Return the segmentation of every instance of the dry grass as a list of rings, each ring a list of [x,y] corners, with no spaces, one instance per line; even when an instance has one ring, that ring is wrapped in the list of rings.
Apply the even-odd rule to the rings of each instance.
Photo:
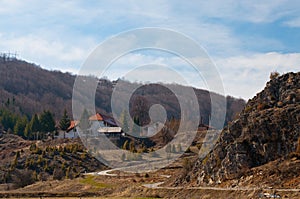
[[[42,199],[108,199],[108,198],[111,199],[154,199],[156,198],[142,197],[134,197],[130,198],[126,197],[42,197]],[[40,197],[32,197],[30,198],[22,198],[25,199],[41,199]],[[8,198],[11,199],[21,199],[19,198]]]
[[[79,182],[86,185],[90,185],[92,188],[96,189],[107,188],[112,187],[111,185],[104,183],[102,183],[95,181],[95,177],[93,176],[92,176],[88,175],[90,176],[85,176],[85,178],[79,180]]]

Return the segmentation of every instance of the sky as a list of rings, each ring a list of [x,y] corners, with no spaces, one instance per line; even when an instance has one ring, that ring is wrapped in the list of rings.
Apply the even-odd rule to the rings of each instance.
[[[170,29],[185,35],[202,47],[215,65],[220,75],[226,95],[248,99],[264,88],[271,72],[276,71],[280,73],[295,72],[300,70],[300,1],[286,0],[259,1],[217,0],[206,1],[192,0],[187,1],[173,0],[153,0],[149,1],[127,0],[104,1],[104,0],[77,1],[0,0],[0,52],[17,52],[19,58],[37,64],[46,69],[66,71],[77,74],[90,54],[104,41],[122,32],[138,28],[151,27]],[[107,76],[112,79],[125,76],[129,66],[138,66],[150,64],[174,65],[177,71],[190,79],[188,85],[202,87],[192,70],[186,70],[189,66],[183,63],[178,56],[161,53],[137,51],[124,56],[114,63]],[[170,82],[177,82],[173,75],[165,76]]]

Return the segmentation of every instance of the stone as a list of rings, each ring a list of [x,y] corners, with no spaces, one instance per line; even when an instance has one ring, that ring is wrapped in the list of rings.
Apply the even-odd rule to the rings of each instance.
[[[271,80],[267,84],[263,91],[257,94],[253,99],[249,100],[243,111],[239,114],[239,118],[229,124],[222,132],[219,139],[214,148],[204,159],[199,159],[194,166],[193,171],[190,175],[196,179],[198,184],[213,184],[239,178],[252,168],[265,164],[276,159],[286,157],[297,149],[297,144],[300,134],[300,72],[296,73],[288,73]]]

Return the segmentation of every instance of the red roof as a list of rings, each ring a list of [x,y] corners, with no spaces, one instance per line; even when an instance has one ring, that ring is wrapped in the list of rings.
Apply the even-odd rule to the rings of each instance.
[[[72,121],[71,120],[70,125],[67,130],[67,132],[71,131],[73,129],[79,124],[79,121]]]
[[[90,121],[103,121],[103,117],[98,113],[97,114],[90,117],[89,118]]]
[[[116,127],[118,126],[114,119],[115,118],[113,118],[109,116],[97,113],[98,114],[92,115],[94,116],[89,117],[89,121],[103,121],[107,123],[112,126]],[[71,121],[71,123],[67,130],[67,132],[68,132],[75,128],[80,122],[81,121]]]

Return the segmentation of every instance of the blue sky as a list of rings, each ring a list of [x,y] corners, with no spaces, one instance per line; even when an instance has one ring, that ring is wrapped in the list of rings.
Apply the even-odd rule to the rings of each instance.
[[[203,47],[216,65],[222,78],[226,94],[247,99],[252,97],[264,87],[270,73],[275,70],[281,73],[300,70],[300,2],[295,0],[249,1],[228,0],[222,1],[215,0],[209,1],[201,1],[197,0],[185,1],[174,0],[164,1],[136,1],[127,0],[103,1],[68,1],[8,0],[0,0],[0,52],[16,51],[21,59],[36,63],[47,69],[67,71],[77,73],[88,56],[101,42],[115,34],[135,28],[152,27],[168,28],[184,34],[193,39]],[[123,75],[122,72],[126,70],[126,64],[142,63],[146,59],[148,63],[154,62],[165,63],[173,63],[174,59],[169,62],[170,58],[160,57],[156,54],[145,54],[137,52],[129,56],[128,61],[114,67],[124,67],[114,74],[114,77]],[[171,82],[176,80],[170,78]]]

